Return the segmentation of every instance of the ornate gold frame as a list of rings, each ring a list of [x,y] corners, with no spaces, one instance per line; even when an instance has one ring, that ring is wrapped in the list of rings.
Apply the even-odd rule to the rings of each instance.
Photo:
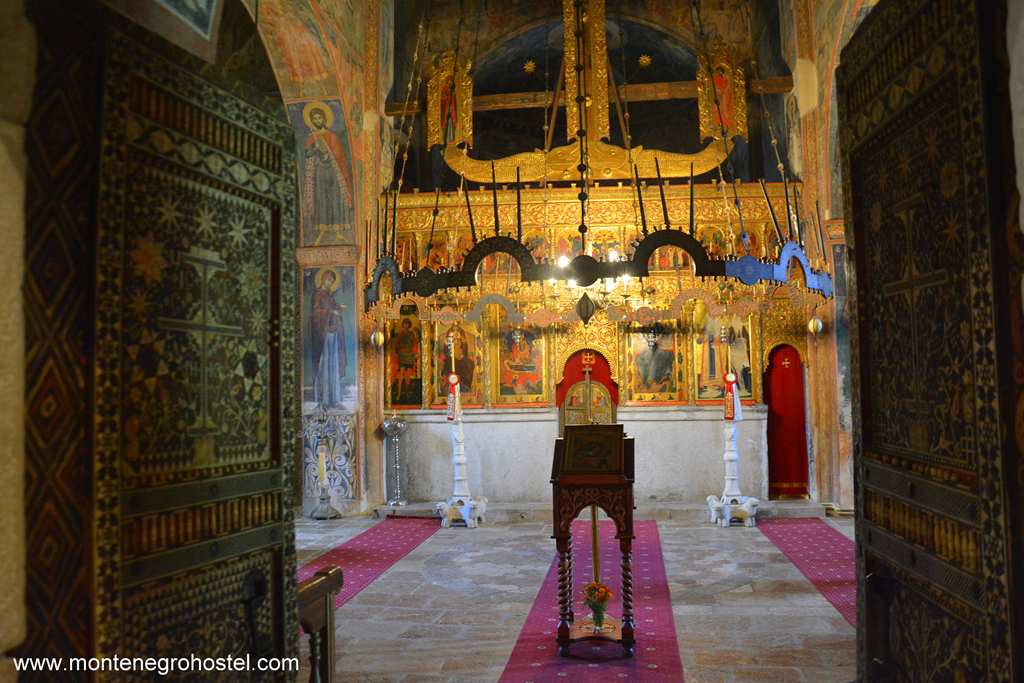
[[[405,410],[416,409],[424,407],[427,393],[425,369],[424,367],[428,348],[428,333],[431,323],[423,316],[423,303],[408,299],[399,299],[393,304],[393,309],[396,314],[403,305],[416,305],[416,316],[420,326],[420,343],[419,368],[421,383],[421,393],[419,405],[403,404],[394,407],[391,397],[391,385],[394,379],[390,362],[390,350],[388,346],[393,327],[399,325],[402,317],[401,315],[388,316],[385,322],[385,345],[381,350],[383,357],[383,374],[384,378],[383,401],[386,409]]]
[[[438,396],[438,371],[435,355],[435,344],[438,339],[439,330],[442,325],[449,327],[456,322],[460,325],[467,326],[475,326],[478,334],[480,363],[474,370],[473,381],[482,383],[480,389],[481,403],[469,403],[463,395],[463,406],[469,408],[490,407],[488,383],[489,385],[487,342],[483,322],[471,322],[462,320],[451,322],[447,322],[436,319],[428,323],[430,330],[430,340],[429,353],[426,359],[426,372],[424,376],[426,382],[429,377],[429,391],[423,391],[428,403],[427,407],[431,408],[444,407],[447,402],[447,396]]]
[[[760,328],[762,315],[758,313],[752,313],[746,316],[738,316],[745,321],[750,337],[749,343],[750,347],[749,357],[751,377],[751,397],[742,399],[743,404],[757,404],[762,402],[763,362],[763,348]],[[689,337],[689,345],[690,360],[689,375],[692,386],[690,388],[694,404],[701,405],[713,405],[721,402],[722,398],[704,399],[699,398],[699,383],[696,373],[696,333],[691,333]],[[733,314],[727,312],[722,314],[731,318]]]
[[[465,61],[459,70],[459,78],[454,78],[456,66],[454,50],[448,50],[440,55],[427,86],[427,148],[445,144],[441,122],[440,109],[441,87],[448,78],[452,78],[455,89],[458,123],[454,138],[451,142],[452,147],[465,142],[468,146],[472,146],[472,80],[469,74],[472,64],[469,60]]]
[[[734,110],[735,129],[728,131],[730,137],[740,136],[745,140],[749,140],[748,117],[746,102],[746,80],[743,68],[734,64],[728,48],[722,44],[711,48],[712,71],[720,69],[728,75],[733,91],[732,97]],[[703,141],[709,138],[722,140],[721,127],[715,123],[715,95],[713,89],[713,82],[709,74],[707,58],[702,56],[699,60],[697,79],[700,136]]]
[[[762,320],[763,330],[763,342],[761,356],[762,367],[767,368],[770,354],[779,345],[786,344],[794,347],[798,352],[804,365],[808,365],[808,352],[806,323],[808,317],[802,307],[794,306],[788,297],[780,296],[777,289],[777,294],[772,299],[771,307],[764,315]]]
[[[620,325],[623,375],[623,383],[620,389],[620,404],[635,406],[672,405],[691,404],[693,399],[689,378],[687,377],[690,354],[689,334],[674,329],[671,333],[673,344],[673,368],[677,389],[675,393],[678,398],[671,400],[655,398],[656,394],[641,392],[635,394],[633,390],[634,370],[632,360],[632,343],[642,335],[635,330],[630,330],[627,324]],[[652,396],[648,399],[636,398],[645,395]]]
[[[484,315],[487,353],[491,356],[487,366],[489,381],[489,405],[495,407],[518,407],[551,405],[551,388],[549,366],[549,331],[541,328],[530,328],[537,332],[542,352],[541,365],[540,363],[542,393],[539,399],[500,395],[501,321],[493,315]]]

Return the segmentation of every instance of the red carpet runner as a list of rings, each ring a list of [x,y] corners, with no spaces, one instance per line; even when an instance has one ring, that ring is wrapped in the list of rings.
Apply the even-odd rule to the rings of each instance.
[[[856,627],[855,543],[821,519],[792,518],[758,521],[757,528],[778,547],[852,626]]]
[[[634,608],[636,624],[636,657],[623,659],[621,645],[588,641],[571,645],[569,657],[558,657],[556,637],[558,612],[557,597],[557,558],[553,560],[500,680],[504,683],[554,681],[607,681],[682,682],[683,677],[667,580],[656,521],[639,521],[634,523],[633,561],[634,575]],[[582,603],[582,588],[592,577],[590,522],[575,522],[573,526],[574,568],[574,611],[579,620],[590,613]],[[620,617],[620,556],[618,543],[614,538],[614,524],[608,520],[599,523],[602,578],[614,593],[608,613]]]
[[[417,547],[440,528],[439,520],[435,518],[401,518],[389,517],[341,545],[336,547],[299,568],[297,574],[299,582],[312,577],[318,570],[334,564],[342,569],[344,582],[342,591],[336,596],[335,607],[340,607],[355,596],[394,564]]]

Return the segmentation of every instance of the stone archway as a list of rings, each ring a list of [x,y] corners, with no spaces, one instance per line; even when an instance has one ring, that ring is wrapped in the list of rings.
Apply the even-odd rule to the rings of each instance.
[[[16,647],[25,636],[25,539],[23,498],[25,487],[24,454],[25,423],[23,415],[25,326],[23,314],[22,287],[25,227],[24,201],[27,167],[24,140],[36,72],[36,39],[34,29],[25,16],[23,0],[0,0],[0,38],[5,46],[6,57],[3,70],[5,96],[0,107],[0,186],[6,199],[0,215],[0,235],[5,246],[0,251],[0,375],[7,380],[0,384],[0,500],[0,583],[7,588],[0,595],[0,678],[7,680],[7,672],[14,670],[4,653]]]

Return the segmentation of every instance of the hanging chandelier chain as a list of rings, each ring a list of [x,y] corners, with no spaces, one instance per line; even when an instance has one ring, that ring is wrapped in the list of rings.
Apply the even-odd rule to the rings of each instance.
[[[401,153],[400,173],[392,180],[394,196],[392,197],[391,254],[393,259],[397,254],[397,199],[402,187],[408,161],[415,121],[415,115],[410,113],[409,101],[419,101],[420,90],[429,44],[429,35],[431,20],[431,0],[424,9],[424,16],[420,20],[417,30],[417,40],[414,48],[412,69],[406,92],[406,98],[399,129],[405,136],[404,149]],[[387,192],[386,190],[384,205],[385,224],[384,249],[387,253]],[[397,156],[401,146],[400,141],[393,146],[393,153]],[[415,83],[415,99],[413,99]]]
[[[622,68],[622,95],[616,100],[622,104],[624,125],[623,136],[627,154],[627,160],[629,167],[633,167],[631,127],[631,120],[629,108],[628,88],[630,80],[628,76],[624,31],[620,24],[619,31],[620,59]],[[634,217],[634,228],[637,233],[641,230],[637,200],[637,187],[635,177],[631,176],[630,181],[634,190],[631,194],[631,199]],[[623,233],[620,237],[620,244],[625,244],[625,236]]]
[[[587,68],[587,60],[585,51],[583,11],[584,0],[574,0],[574,9],[576,50],[577,94],[576,98],[578,126],[576,137],[579,145],[580,155],[580,162],[578,168],[580,175],[580,189],[578,196],[580,203],[580,222],[578,229],[581,239],[579,255],[587,254],[587,233],[588,229],[586,224],[587,204],[589,184],[589,164],[588,141],[586,126],[586,106],[587,95],[586,82],[588,73]]]
[[[417,32],[417,40],[414,48],[412,69],[406,91],[406,96],[399,128],[406,138],[405,143],[405,151],[402,155],[401,173],[392,182],[397,184],[400,190],[405,171],[415,118],[410,112],[410,103],[413,99],[414,84],[416,88],[416,101],[418,101],[419,91],[419,85],[422,79],[422,71],[426,58],[421,59],[421,50],[426,51],[425,46],[430,23],[429,2],[418,25]],[[398,139],[392,148],[396,159],[402,142]]]

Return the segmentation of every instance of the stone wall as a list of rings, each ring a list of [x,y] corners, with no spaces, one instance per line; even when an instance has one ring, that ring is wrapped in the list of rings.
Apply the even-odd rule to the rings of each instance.
[[[627,435],[636,439],[636,501],[649,504],[661,501],[700,503],[709,495],[722,493],[724,472],[723,455],[725,443],[721,408],[693,408],[689,407],[635,408],[625,407],[618,410],[618,421],[624,425]],[[485,496],[490,503],[549,502],[551,497],[550,478],[553,443],[558,434],[558,413],[554,408],[478,410],[464,412],[464,427],[470,490],[476,496]],[[442,411],[412,411],[401,414],[409,425],[400,443],[402,461],[408,475],[404,490],[410,502],[440,501],[452,494],[452,476],[450,424]],[[766,410],[762,407],[744,407],[744,420],[739,423],[737,441],[742,492],[767,499],[767,463]]]
[[[1013,127],[1018,186],[1020,194],[1024,197],[1024,2],[1010,0],[1009,5],[1009,13],[1007,25],[1007,40],[1010,68],[1010,84],[1011,104],[1013,112]],[[1020,215],[1022,230],[1024,232],[1024,211]],[[1024,292],[1024,282],[1021,282],[1022,290]]]
[[[833,274],[844,271],[846,257],[835,79],[842,49],[878,0],[780,0],[780,29],[784,55],[793,73],[794,85],[792,101],[787,104],[787,122],[793,146],[801,158],[792,163],[799,169],[804,188],[805,209],[812,210],[817,202],[821,210],[827,259]],[[809,340],[808,366],[810,419],[816,476],[817,500],[850,510],[854,506],[852,455],[851,408],[849,386],[851,361],[847,325],[850,312],[845,305],[845,297],[839,297],[820,306],[816,313],[825,323],[824,334]]]
[[[5,58],[0,64],[0,81],[4,88],[0,103],[0,185],[4,200],[0,205],[0,239],[4,246],[0,251],[0,378],[0,470],[0,584],[4,587],[0,594],[0,681],[16,681],[12,664],[3,654],[18,645],[25,636],[25,561],[23,505],[24,479],[24,423],[23,419],[24,367],[24,324],[22,312],[23,243],[25,227],[24,204],[26,165],[24,149],[24,132],[30,109],[35,73],[36,48],[34,31],[24,16],[23,0],[0,0],[0,41],[4,46]]]

